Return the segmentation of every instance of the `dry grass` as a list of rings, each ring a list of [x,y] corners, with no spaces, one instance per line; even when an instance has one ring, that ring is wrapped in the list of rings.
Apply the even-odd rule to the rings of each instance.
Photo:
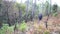
[[[60,31],[60,18],[58,19],[57,17],[53,17],[49,18],[48,22],[47,25],[48,23],[48,28],[45,27],[45,22],[47,19],[47,15],[46,17],[42,17],[44,18],[40,21],[37,19],[33,20],[35,21],[30,21],[26,23],[28,27],[26,28],[27,32],[24,33],[29,34],[42,34],[46,31],[51,32]],[[16,31],[18,32],[19,32],[21,31]],[[17,33],[18,34],[19,34],[21,33]],[[16,33],[15,31],[15,34],[16,34]]]

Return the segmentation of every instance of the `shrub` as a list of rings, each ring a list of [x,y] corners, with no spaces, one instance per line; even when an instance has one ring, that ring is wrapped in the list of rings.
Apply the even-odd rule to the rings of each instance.
[[[44,34],[50,34],[49,31],[45,31]]]
[[[53,16],[57,17],[55,16],[57,16],[57,12],[52,14],[54,15]]]
[[[0,34],[5,34],[8,27],[8,25],[7,24],[3,24],[3,26],[0,30]]]
[[[14,30],[14,26],[10,26],[12,27],[8,27],[8,30],[11,32],[15,31]]]
[[[27,28],[27,26],[24,20],[20,25],[20,30],[23,31]]]
[[[8,24],[3,24],[3,26],[0,30],[0,34],[4,34],[8,32],[5,31],[11,32],[10,33],[14,31],[14,26],[9,27]]]

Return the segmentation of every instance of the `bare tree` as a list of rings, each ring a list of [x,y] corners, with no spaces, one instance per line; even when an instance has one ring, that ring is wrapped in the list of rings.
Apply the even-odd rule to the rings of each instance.
[[[46,1],[46,10],[47,20],[45,21],[46,27],[47,28],[48,27],[47,22],[48,24],[49,14],[49,3],[50,2]]]
[[[28,14],[29,8],[28,10],[29,4],[29,0],[27,0],[26,3],[26,15],[25,22],[29,21],[28,20]]]
[[[0,0],[0,29],[2,26],[3,17],[2,14],[2,0]]]

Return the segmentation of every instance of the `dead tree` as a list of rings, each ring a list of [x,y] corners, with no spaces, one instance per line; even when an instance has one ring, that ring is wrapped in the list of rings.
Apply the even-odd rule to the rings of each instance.
[[[48,24],[46,23],[48,23],[49,15],[48,13],[47,18],[46,22],[45,20],[46,28],[48,28]]]
[[[14,13],[15,15],[14,14],[15,18],[15,24],[14,31],[17,30],[18,30],[17,27],[17,18],[16,13]]]
[[[0,29],[3,25],[2,26],[3,19],[2,17],[4,16],[0,15]],[[1,13],[2,4],[0,4],[0,11]]]
[[[45,22],[46,28],[48,28],[48,24],[46,23],[48,23],[49,15],[49,9],[48,11],[49,7],[49,3],[50,2],[46,1],[47,2],[46,7],[46,12],[47,20]]]

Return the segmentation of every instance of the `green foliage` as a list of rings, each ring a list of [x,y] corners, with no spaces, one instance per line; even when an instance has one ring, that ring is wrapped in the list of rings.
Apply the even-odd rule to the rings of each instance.
[[[20,25],[20,30],[23,31],[25,30],[27,26],[25,22],[23,21]]]
[[[0,34],[5,34],[7,30],[8,31],[10,32],[10,33],[14,31],[14,26],[9,27],[8,24],[3,24],[3,26],[0,30]]]
[[[0,30],[0,34],[5,34],[8,27],[7,24],[3,24],[2,30],[1,28]]]
[[[57,4],[54,4],[53,7],[53,13],[57,12],[57,8],[58,8]]]
[[[45,6],[45,14],[48,15],[49,13],[49,3],[50,2],[46,1]]]
[[[15,31],[14,30],[14,26],[10,26],[12,27],[8,27],[8,30],[11,32]]]
[[[46,2],[45,5],[46,3],[46,8],[50,7],[49,6],[49,2],[47,0]]]
[[[52,10],[52,15],[56,17],[58,13],[57,12],[58,5],[56,4],[54,4],[52,8],[53,12]]]
[[[49,34],[49,32],[47,31],[45,31],[44,34]]]
[[[58,15],[56,11],[54,14],[53,12],[53,16],[57,17],[56,16]]]
[[[17,9],[18,7],[19,11],[21,9],[23,12],[25,10],[26,6],[27,5],[23,4],[16,3],[15,5]]]

